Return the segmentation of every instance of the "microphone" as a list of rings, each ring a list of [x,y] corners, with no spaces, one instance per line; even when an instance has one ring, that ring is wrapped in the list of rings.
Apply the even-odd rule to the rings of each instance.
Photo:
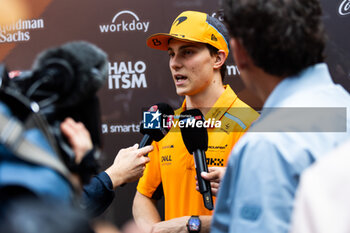
[[[96,93],[104,84],[108,76],[108,59],[107,55],[103,50],[92,44],[84,41],[74,41],[42,51],[36,58],[33,63],[32,70],[23,72],[18,76],[10,80],[10,86],[19,91],[25,96],[38,104],[41,113],[52,126],[56,127],[68,116],[72,117],[74,120],[83,122],[90,133],[94,144],[101,145],[100,132],[100,110],[99,101]]]
[[[171,127],[163,127],[162,123],[170,116],[174,116],[174,111],[171,106],[165,103],[159,103],[152,106],[148,109],[148,112],[154,112],[152,115],[156,117],[158,116],[159,123],[160,124],[155,127],[150,127],[146,126],[144,121],[141,122],[140,127],[140,132],[144,135],[139,145],[139,148],[141,148],[151,144],[154,141],[159,141],[169,132],[170,128]],[[145,113],[144,111],[144,115],[145,117]]]
[[[65,163],[72,170],[76,170],[75,155],[69,143],[60,130],[60,124],[67,117],[72,117],[75,121],[79,121],[83,123],[89,132],[94,146],[100,147],[102,145],[100,129],[101,122],[100,115],[100,108],[97,93],[98,89],[102,87],[107,79],[108,75],[108,58],[105,52],[93,44],[83,41],[75,41],[45,50],[38,55],[33,63],[32,70],[23,72],[11,79],[1,78],[1,89],[5,89],[19,100],[20,98],[28,102],[28,109],[35,105],[35,112],[38,112],[48,124],[48,135],[52,134],[54,137],[50,140]],[[98,151],[97,150],[90,156],[85,156],[81,164],[87,164],[92,166],[85,166],[82,175],[83,181],[90,173],[92,167],[96,173]],[[26,119],[28,114],[24,115],[21,108],[20,119]],[[14,110],[17,105],[13,105]]]
[[[153,114],[160,114],[158,117],[159,123],[158,127],[144,127],[145,123],[144,120],[141,122],[140,127],[140,132],[144,135],[142,139],[139,144],[139,149],[152,144],[153,141],[159,141],[169,132],[170,128],[166,127],[165,128],[160,124],[162,123],[164,119],[168,119],[169,116],[173,116],[174,115],[174,111],[171,106],[165,103],[159,103],[150,107],[147,112],[156,112]],[[125,186],[124,182],[121,186]]]
[[[108,63],[107,54],[95,45],[84,41],[73,41],[58,47],[48,49],[40,53],[35,60],[32,67],[34,83],[28,88],[27,93],[32,95],[34,99],[36,98],[41,99],[44,91],[48,94],[59,94],[58,98],[55,102],[56,107],[71,106],[81,102],[95,93],[105,82],[108,76]],[[39,81],[42,83],[35,83]]]
[[[203,197],[204,205],[208,210],[213,210],[213,201],[210,182],[206,180],[201,177],[201,172],[208,172],[208,167],[207,167],[205,151],[208,149],[208,134],[206,129],[203,124],[197,124],[198,120],[204,122],[204,117],[199,109],[192,109],[191,110],[187,110],[181,113],[180,120],[184,122],[183,125],[185,126],[180,128],[183,140],[184,143],[189,153],[193,154],[194,158],[199,190]],[[198,127],[200,125],[203,127]]]

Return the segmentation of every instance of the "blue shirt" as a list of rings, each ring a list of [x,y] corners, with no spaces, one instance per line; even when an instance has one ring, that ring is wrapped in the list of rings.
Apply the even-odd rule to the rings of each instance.
[[[212,223],[211,232],[215,233],[220,232],[248,233],[252,232],[277,233],[288,232],[295,193],[301,173],[317,159],[335,147],[349,137],[349,122],[350,96],[341,86],[333,83],[326,65],[322,63],[305,69],[297,76],[283,79],[276,87],[265,102],[260,118],[256,121],[236,145],[230,157],[226,173],[222,181],[217,200]]]

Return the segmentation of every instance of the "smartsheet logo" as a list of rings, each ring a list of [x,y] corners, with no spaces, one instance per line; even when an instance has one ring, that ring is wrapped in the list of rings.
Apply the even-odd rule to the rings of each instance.
[[[113,17],[112,22],[111,24],[99,25],[99,28],[101,33],[115,32],[123,32],[138,31],[147,32],[149,27],[149,21],[141,21],[139,17],[133,12],[128,10],[124,10],[119,12]]]
[[[132,133],[139,133],[140,131],[140,124],[138,123],[120,124],[108,124],[106,123],[101,125],[102,129],[102,134],[113,134]]]

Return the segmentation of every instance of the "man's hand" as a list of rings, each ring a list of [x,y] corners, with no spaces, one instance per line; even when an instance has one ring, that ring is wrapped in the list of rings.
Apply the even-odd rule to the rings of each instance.
[[[80,122],[76,122],[71,118],[68,117],[61,123],[60,128],[62,132],[69,142],[76,157],[75,161],[78,165],[82,159],[87,152],[93,148],[93,146],[89,131],[85,128],[84,124]]]
[[[226,167],[208,167],[208,173],[206,172],[202,172],[201,175],[203,179],[210,181],[212,193],[215,197],[216,196],[220,185],[220,183],[225,173],[226,169]],[[196,183],[196,190],[199,191],[198,180]],[[197,176],[196,179],[197,181]]]
[[[113,189],[122,184],[135,181],[142,176],[145,169],[145,165],[150,161],[149,157],[144,156],[153,150],[153,146],[148,146],[138,149],[138,144],[133,145],[135,146],[124,149],[121,149],[118,153],[113,163],[106,171],[110,178],[113,184]]]
[[[162,221],[153,225],[153,227],[151,231],[151,233],[186,233],[188,232],[187,227],[187,222],[190,217],[191,216],[186,216],[182,217],[176,218],[166,221]]]

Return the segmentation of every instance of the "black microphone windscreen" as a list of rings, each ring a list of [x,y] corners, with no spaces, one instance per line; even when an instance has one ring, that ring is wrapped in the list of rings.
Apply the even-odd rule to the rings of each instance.
[[[35,60],[32,68],[33,74],[31,78],[28,78],[29,92],[32,93],[28,97],[39,103],[45,103],[46,99],[50,100],[52,96],[57,96],[50,105],[40,105],[42,113],[44,113],[48,122],[52,125],[62,121],[68,116],[77,121],[81,121],[89,131],[95,145],[101,145],[100,134],[100,116],[99,101],[96,94],[97,90],[104,84],[108,76],[108,59],[107,55],[104,51],[93,44],[83,41],[74,41],[56,47],[50,48],[40,53]]]
[[[73,41],[58,47],[48,49],[39,54],[33,64],[33,70],[34,74],[40,76],[39,78],[42,78],[40,74],[48,72],[54,68],[62,73],[63,69],[66,75],[58,74],[50,80],[48,81],[46,85],[51,85],[55,88],[54,90],[61,93],[60,104],[67,105],[73,105],[90,97],[104,84],[108,76],[108,61],[107,54],[102,50],[93,44],[83,41]]]
[[[169,105],[165,103],[157,103],[159,104],[152,105],[148,110],[148,112],[155,112],[158,110],[161,115],[160,116],[160,122],[161,124],[159,129],[156,129],[144,128],[144,122],[141,122],[140,127],[140,131],[143,135],[148,134],[155,141],[159,141],[169,132],[170,128],[166,127],[162,127],[163,120],[167,120],[169,116],[174,116],[174,112],[173,108]]]
[[[198,109],[191,109],[185,111],[181,113],[180,117],[180,121],[184,121],[184,127],[180,127],[181,132],[184,143],[188,151],[192,154],[195,150],[199,149],[205,151],[207,150],[208,146],[208,135],[207,130],[204,126],[203,124],[198,124],[195,122],[200,121],[204,122],[204,117],[200,110]]]

